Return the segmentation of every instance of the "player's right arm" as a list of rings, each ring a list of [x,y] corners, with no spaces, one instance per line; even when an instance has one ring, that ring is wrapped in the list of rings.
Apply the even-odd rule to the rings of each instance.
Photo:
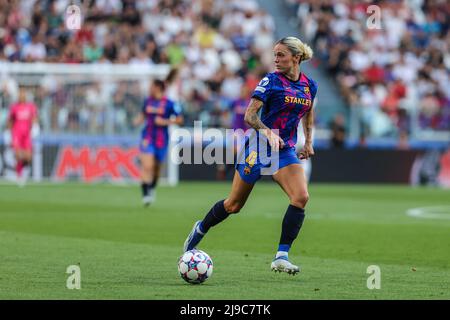
[[[173,124],[177,125],[181,125],[184,123],[184,119],[182,115],[178,115],[178,116],[171,118],[169,118],[167,119],[160,116],[156,116],[155,119],[155,124],[159,126],[168,126]]]
[[[145,123],[146,117],[146,113],[147,99],[144,99],[140,112],[133,120],[133,125],[136,127],[140,126]]]
[[[284,141],[275,133],[263,123],[258,115],[258,112],[263,105],[263,101],[253,98],[252,98],[246,110],[244,118],[245,122],[251,127],[256,130],[264,134],[268,139],[268,141],[273,151],[278,151],[279,149],[284,147]]]
[[[144,120],[144,116],[141,112],[140,114],[136,116],[133,120],[133,125],[135,126],[139,126],[143,124],[145,119]]]
[[[142,112],[141,112],[135,117],[134,117],[133,121],[133,125],[136,127],[138,127],[144,124],[145,122],[145,115],[143,110]]]

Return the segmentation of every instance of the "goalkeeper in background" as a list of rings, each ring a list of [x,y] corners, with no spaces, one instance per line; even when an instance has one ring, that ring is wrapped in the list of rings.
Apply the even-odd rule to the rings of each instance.
[[[7,126],[8,130],[5,135],[6,144],[11,144],[14,151],[16,162],[16,174],[18,185],[24,185],[30,173],[30,169],[32,160],[32,154],[33,148],[31,140],[39,134],[38,113],[36,105],[32,102],[27,102],[27,92],[24,87],[20,87],[18,101],[10,106]]]

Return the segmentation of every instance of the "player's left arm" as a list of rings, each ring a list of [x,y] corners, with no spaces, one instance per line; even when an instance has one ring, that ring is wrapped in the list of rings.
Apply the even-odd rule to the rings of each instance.
[[[156,116],[155,119],[155,124],[159,126],[168,126],[173,124],[182,126],[184,122],[184,118],[179,107],[174,104],[173,104],[170,109],[168,118],[165,118],[161,116]]]
[[[308,111],[302,119],[302,124],[305,137],[305,142],[303,147],[300,152],[300,159],[307,159],[314,155],[314,150],[312,144],[312,135],[314,124],[314,109],[312,105],[309,111]]]
[[[170,120],[172,120],[172,124],[178,125],[181,126],[184,124],[184,119],[183,115],[179,114],[181,115],[178,115],[172,119]]]
[[[302,119],[302,124],[305,137],[305,141],[304,145],[299,154],[299,159],[308,159],[315,154],[312,144],[313,139],[314,115],[315,100],[318,89],[318,84],[312,79],[309,83],[309,88],[311,96],[311,105],[309,109]]]
[[[184,117],[181,115],[177,115],[179,116],[168,118],[164,118],[160,116],[155,117],[155,124],[158,126],[168,126],[174,124],[178,125],[182,125],[184,122]]]

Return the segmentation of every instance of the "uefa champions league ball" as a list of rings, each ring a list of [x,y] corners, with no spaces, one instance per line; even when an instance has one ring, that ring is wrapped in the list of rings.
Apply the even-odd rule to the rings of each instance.
[[[203,251],[197,249],[193,249],[184,253],[179,259],[178,264],[178,270],[181,277],[187,282],[193,284],[198,284],[202,283],[208,279],[212,275],[213,269],[213,263],[211,259],[208,254]]]

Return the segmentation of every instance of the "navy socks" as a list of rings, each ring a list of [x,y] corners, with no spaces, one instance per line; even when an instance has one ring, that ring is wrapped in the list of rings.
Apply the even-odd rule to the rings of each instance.
[[[302,226],[305,216],[305,210],[301,208],[291,205],[289,205],[283,219],[282,226],[282,230],[279,245],[278,251],[288,252],[293,242],[297,237]]]
[[[200,225],[200,230],[202,233],[206,233],[212,227],[216,225],[224,220],[230,215],[225,209],[224,204],[224,200],[221,200],[216,203],[207,214],[203,220]]]
[[[142,194],[144,197],[149,195],[149,191],[155,188],[157,184],[157,180],[155,179],[154,178],[153,182],[149,183],[142,182],[141,185]]]
[[[304,209],[289,204],[282,223],[282,229],[278,251],[284,252],[287,254],[293,242],[297,237],[302,226],[305,216]],[[203,219],[199,227],[201,233],[205,234],[212,227],[218,224],[227,218],[230,214],[225,209],[224,204],[224,200],[220,200],[214,205]]]
[[[148,184],[144,182],[142,183],[141,184],[141,188],[143,197],[148,196],[149,190],[149,184]]]

